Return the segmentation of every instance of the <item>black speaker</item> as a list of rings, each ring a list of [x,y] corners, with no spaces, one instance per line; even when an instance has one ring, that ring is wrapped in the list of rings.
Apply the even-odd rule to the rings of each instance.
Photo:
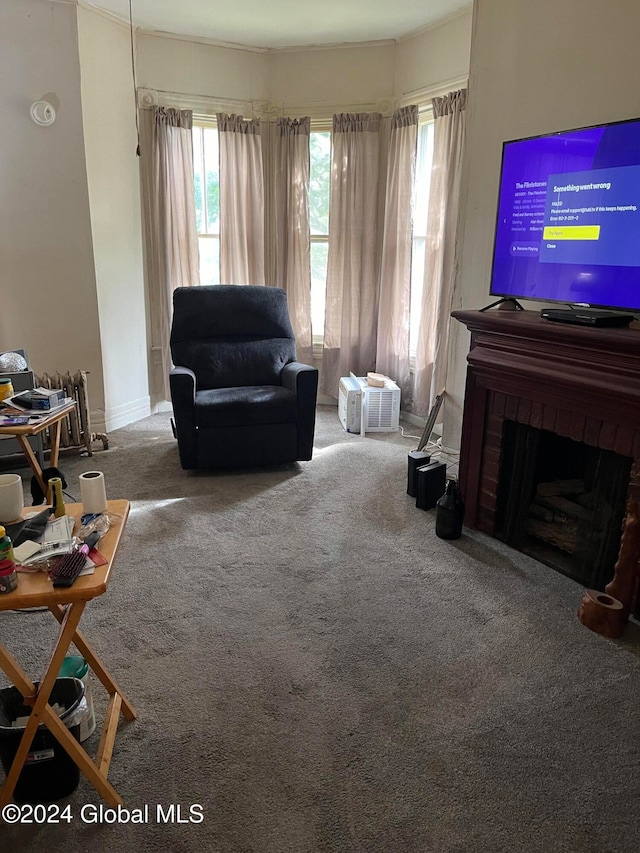
[[[446,490],[446,464],[441,462],[434,462],[417,468],[416,473],[417,488],[416,501],[416,507],[424,510],[428,510],[436,506],[437,501],[442,497]]]
[[[407,494],[414,498],[417,496],[417,490],[416,471],[418,467],[426,465],[430,462],[430,455],[422,451],[413,451],[408,454],[408,467],[407,490]]]

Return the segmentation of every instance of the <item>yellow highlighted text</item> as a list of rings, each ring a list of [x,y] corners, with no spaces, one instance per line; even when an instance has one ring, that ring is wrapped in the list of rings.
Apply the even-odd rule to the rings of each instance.
[[[544,228],[543,239],[548,240],[598,240],[600,235],[600,225],[581,225],[576,226],[548,226]]]

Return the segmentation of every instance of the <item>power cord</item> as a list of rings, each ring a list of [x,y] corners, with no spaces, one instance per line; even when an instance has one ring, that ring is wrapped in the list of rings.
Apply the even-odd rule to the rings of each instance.
[[[420,436],[415,435],[406,433],[405,434],[404,429],[401,424],[400,427],[400,431],[403,438],[414,439],[420,439]]]

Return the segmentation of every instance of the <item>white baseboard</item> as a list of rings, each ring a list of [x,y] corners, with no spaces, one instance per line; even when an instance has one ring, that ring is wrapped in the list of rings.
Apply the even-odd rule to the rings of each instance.
[[[137,400],[131,401],[118,406],[112,407],[105,413],[91,413],[91,427],[94,432],[110,432],[146,417],[151,414],[150,400],[148,395]]]

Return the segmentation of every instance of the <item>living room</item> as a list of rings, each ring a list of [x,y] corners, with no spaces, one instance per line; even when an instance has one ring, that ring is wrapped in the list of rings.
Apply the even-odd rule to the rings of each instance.
[[[638,827],[633,805],[637,774],[635,701],[640,695],[635,626],[624,646],[597,637],[575,622],[576,585],[484,537],[466,533],[458,550],[434,541],[428,515],[406,510],[403,478],[409,441],[368,439],[361,445],[341,434],[334,410],[324,407],[316,456],[322,480],[311,488],[285,470],[258,485],[250,476],[188,477],[178,470],[175,445],[148,417],[159,406],[156,352],[150,347],[129,32],[125,25],[83,3],[42,0],[8,0],[0,10],[3,199],[0,234],[3,280],[0,349],[25,348],[36,371],[88,369],[92,426],[117,437],[103,462],[99,450],[92,461],[131,503],[136,540],[123,546],[121,565],[139,565],[144,588],[161,587],[166,619],[146,611],[131,578],[113,592],[120,608],[132,607],[126,631],[103,652],[147,722],[142,736],[128,723],[114,753],[114,784],[124,792],[130,763],[134,779],[159,778],[181,802],[200,802],[202,778],[211,779],[204,827],[150,836],[148,826],[115,835],[85,827],[67,844],[65,826],[10,838],[16,847],[44,842],[51,849],[164,848],[225,850],[632,850]],[[391,105],[412,92],[429,98],[468,83],[467,125],[452,309],[478,309],[488,302],[502,141],[640,116],[638,83],[640,10],[636,1],[476,0],[473,6],[411,37],[376,44],[266,53],[138,31],[135,37],[138,88],[239,104],[258,101],[291,110]],[[445,445],[459,450],[469,336],[462,324],[451,322],[443,425]],[[206,528],[224,571],[214,591],[207,586],[207,545],[199,542],[188,563],[196,566],[186,603],[178,596],[186,566],[141,558],[175,535],[197,543]],[[210,631],[201,599],[222,599],[221,612],[235,611],[234,582],[243,588],[243,608],[256,610],[258,626],[239,622]],[[347,581],[331,571],[320,586],[312,563],[323,555],[338,568],[355,559],[349,522],[364,525],[370,538]],[[319,637],[326,619],[333,649],[318,698],[318,662],[302,623],[306,617]],[[441,672],[417,670],[414,686],[410,661],[423,661],[431,642],[417,640],[419,624],[436,633]],[[371,687],[365,669],[384,655],[375,677],[390,679],[404,701],[387,709],[385,689]],[[52,127],[35,127],[28,106],[39,98],[53,102],[58,115]],[[292,703],[282,715],[272,695],[256,710],[253,688],[266,696],[269,676]],[[295,628],[295,654],[271,628],[284,613]],[[108,594],[89,625],[99,633],[112,625]],[[301,512],[309,556],[286,541]],[[201,743],[194,731],[184,700],[185,683],[196,706]],[[182,503],[195,512],[175,529],[172,508]],[[398,548],[405,567],[385,580],[383,559],[392,567]],[[285,569],[292,557],[298,561],[289,597]],[[88,463],[69,458],[67,473],[74,478]],[[260,574],[264,555],[280,588]],[[437,713],[422,700],[427,693],[441,697]],[[186,776],[200,760],[204,766],[196,784]],[[386,721],[373,739],[368,734],[377,715]],[[309,762],[317,761],[327,785],[310,771]],[[206,671],[210,690],[197,684],[197,671]],[[285,728],[296,730],[295,746],[286,740]],[[469,621],[455,619],[461,600]],[[24,631],[16,613],[9,631]],[[78,795],[98,801],[88,785]],[[124,797],[142,803],[139,788]],[[385,609],[395,615],[399,642]],[[268,663],[257,660],[261,641]],[[411,642],[401,642],[411,620]],[[143,795],[160,798],[157,785]],[[463,716],[463,732],[450,722]],[[310,595],[309,613],[299,606]]]
[[[4,14],[16,13],[5,29],[30,61],[19,75],[11,65],[6,75],[15,87],[10,103],[16,104],[16,132],[5,161],[11,164],[8,190],[15,201],[13,216],[7,217],[3,255],[12,269],[6,317],[7,346],[25,347],[37,372],[77,363],[90,372],[91,421],[96,431],[108,431],[136,420],[158,407],[162,381],[144,276],[140,189],[129,29],[125,24],[86,4],[35,2],[28,15],[25,4],[12,4]],[[449,19],[397,44],[392,39],[360,45],[294,50],[264,50],[218,46],[141,31],[135,34],[136,80],[141,106],[149,95],[157,102],[214,115],[221,104],[227,112],[254,114],[265,108],[284,115],[310,112],[329,121],[334,112],[367,106],[387,113],[402,94],[416,93],[426,104],[432,96],[464,87],[468,74],[471,10],[466,4]],[[24,298],[36,302],[60,337],[56,364],[47,366],[47,347],[35,337],[31,347],[24,343],[25,330],[38,318],[25,319]],[[44,97],[52,88],[52,78],[59,78],[54,94],[59,108],[55,124],[36,133],[27,110],[25,117],[17,108],[18,101]],[[25,213],[45,242],[38,253],[25,252],[33,269],[26,271],[16,208],[26,206]],[[43,302],[38,281],[56,282]],[[59,198],[70,209],[54,215]],[[122,212],[115,221],[111,214],[115,208]],[[117,336],[119,346],[108,345]]]

